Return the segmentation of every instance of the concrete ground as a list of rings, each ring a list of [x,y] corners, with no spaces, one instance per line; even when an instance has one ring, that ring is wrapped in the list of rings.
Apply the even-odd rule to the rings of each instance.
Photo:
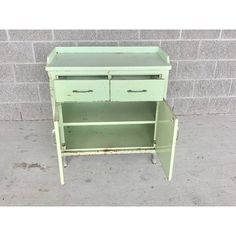
[[[0,122],[0,205],[22,205],[26,206],[37,205],[69,205],[92,206],[147,206],[217,206],[236,205],[236,115],[207,115],[203,116],[190,116],[180,117],[180,133],[177,145],[173,178],[171,182],[166,181],[160,165],[151,165],[149,154],[129,155],[114,155],[90,157],[71,158],[68,166],[65,170],[65,185],[61,186],[59,182],[57,159],[55,147],[51,143],[50,132],[53,126],[51,121],[34,121]]]

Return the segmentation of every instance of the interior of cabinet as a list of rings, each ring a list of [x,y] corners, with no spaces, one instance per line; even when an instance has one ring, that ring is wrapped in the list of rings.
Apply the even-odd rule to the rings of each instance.
[[[106,125],[113,124],[126,124],[124,123],[133,124],[131,123],[138,124],[148,124],[155,123],[156,107],[156,102],[103,102],[89,103],[91,102],[86,102],[82,103],[63,103],[62,106],[63,122],[64,126],[79,125],[104,125],[106,122]]]
[[[68,126],[64,127],[66,150],[78,149],[98,149],[121,148],[132,148],[153,147],[154,125],[152,124],[140,124],[136,125],[118,125],[110,126],[105,125],[81,126]]]
[[[158,150],[171,148],[173,136],[174,118],[170,108],[164,101],[160,102],[107,102],[99,102],[93,103],[89,102],[73,103],[62,103],[62,115],[64,130],[66,150],[73,150],[92,149],[96,150],[100,149],[119,148],[154,148],[154,136],[158,135],[157,146]]]
[[[66,148],[67,150],[84,149],[98,149],[121,148],[136,148],[153,147],[154,131],[156,116],[156,112],[157,102],[97,102],[95,103],[87,102],[81,103],[62,103],[63,122]]]

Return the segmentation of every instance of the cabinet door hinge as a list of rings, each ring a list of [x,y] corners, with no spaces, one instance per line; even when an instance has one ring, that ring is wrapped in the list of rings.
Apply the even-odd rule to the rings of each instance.
[[[66,147],[65,143],[62,143],[62,148],[61,146],[62,150],[64,150],[66,149]]]

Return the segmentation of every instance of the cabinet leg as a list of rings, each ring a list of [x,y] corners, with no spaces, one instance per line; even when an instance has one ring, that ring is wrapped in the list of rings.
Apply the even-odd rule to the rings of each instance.
[[[68,162],[66,156],[64,156],[63,159],[64,168],[66,168],[68,166]]]
[[[152,164],[157,164],[158,160],[157,162],[157,155],[156,154],[152,154],[151,159]]]

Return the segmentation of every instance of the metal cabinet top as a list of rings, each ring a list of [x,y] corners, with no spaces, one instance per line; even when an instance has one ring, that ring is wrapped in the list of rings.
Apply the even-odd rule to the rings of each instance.
[[[47,59],[46,71],[82,70],[125,70],[170,70],[171,68],[169,57],[161,48],[157,47],[56,47],[49,55]]]

